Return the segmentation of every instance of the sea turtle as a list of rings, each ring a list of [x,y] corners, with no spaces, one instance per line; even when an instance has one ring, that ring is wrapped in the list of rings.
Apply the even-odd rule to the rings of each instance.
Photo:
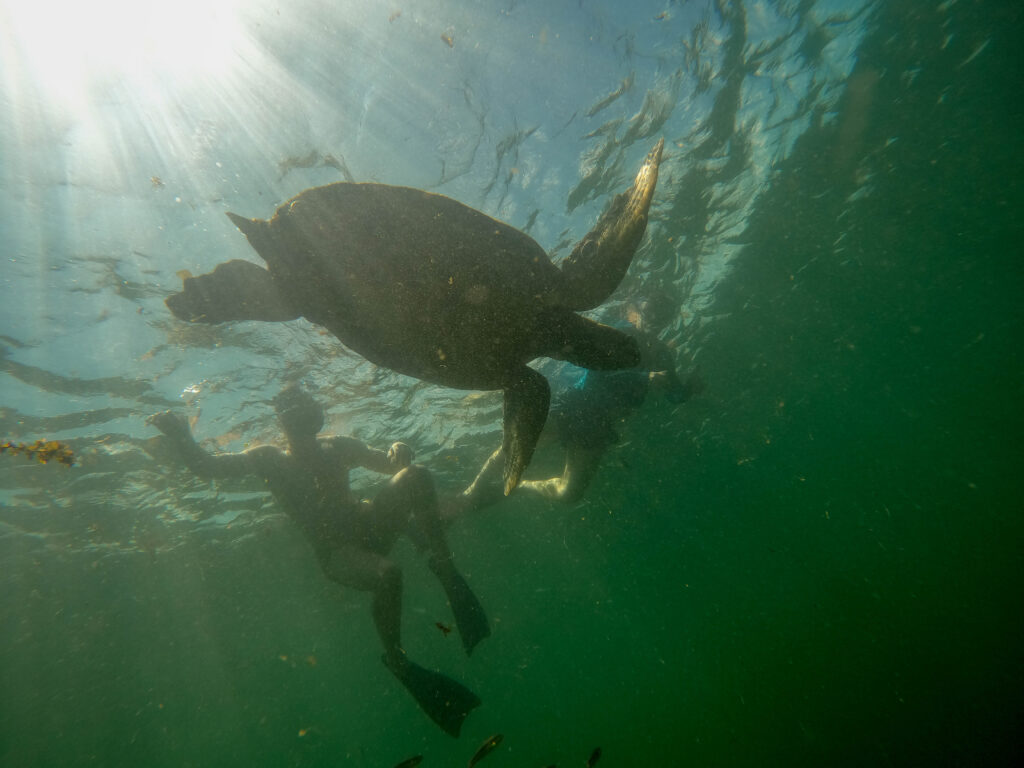
[[[664,145],[662,139],[648,154],[631,188],[615,198],[594,227],[556,268],[540,245],[526,234],[450,198],[417,189],[372,183],[336,183],[306,190],[279,207],[270,221],[227,214],[266,263],[266,269],[245,260],[231,260],[198,277],[185,277],[183,290],[165,300],[173,315],[186,321],[209,323],[244,320],[285,321],[302,317],[329,330],[343,343],[372,362],[407,375],[458,389],[504,389],[504,493],[512,491],[531,457],[547,414],[551,394],[545,377],[525,364],[542,355],[597,369],[631,368],[640,360],[636,344],[627,334],[575,314],[602,304],[621,281],[644,234]]]

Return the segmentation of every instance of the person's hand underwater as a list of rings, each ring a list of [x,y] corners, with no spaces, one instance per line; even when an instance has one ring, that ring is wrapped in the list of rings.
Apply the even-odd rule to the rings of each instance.
[[[180,439],[184,437],[188,437],[190,433],[188,422],[184,415],[175,411],[167,410],[149,416],[146,420],[147,424],[155,427],[172,439]]]

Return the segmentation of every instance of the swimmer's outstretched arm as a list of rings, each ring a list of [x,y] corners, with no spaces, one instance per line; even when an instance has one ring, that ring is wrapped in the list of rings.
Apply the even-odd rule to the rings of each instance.
[[[347,467],[360,467],[383,474],[394,475],[410,463],[412,458],[412,451],[403,443],[394,443],[387,452],[373,448],[355,438],[347,436],[336,436],[334,437],[320,438],[321,445],[333,453],[335,460]]]
[[[241,477],[254,474],[264,476],[271,474],[284,458],[284,453],[274,446],[261,446],[238,453],[211,454],[200,447],[192,435],[185,417],[180,412],[165,411],[152,415],[147,419],[147,423],[159,429],[170,441],[187,467],[200,477],[209,478]]]

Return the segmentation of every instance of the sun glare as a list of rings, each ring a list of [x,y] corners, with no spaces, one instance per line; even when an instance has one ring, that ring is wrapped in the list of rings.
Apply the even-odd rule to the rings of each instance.
[[[45,96],[73,104],[89,100],[92,89],[110,79],[146,82],[149,78],[181,80],[201,75],[222,75],[234,55],[242,31],[236,15],[238,0],[92,0],[0,0],[0,55],[9,78],[12,66]]]

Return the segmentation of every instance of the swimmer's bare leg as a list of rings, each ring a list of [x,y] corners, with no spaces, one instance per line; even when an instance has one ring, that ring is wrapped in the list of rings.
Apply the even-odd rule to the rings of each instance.
[[[396,474],[385,490],[386,504],[398,503],[403,500],[411,511],[412,524],[407,531],[419,550],[428,552],[428,566],[438,579],[444,589],[453,613],[465,651],[469,655],[478,643],[490,635],[489,625],[483,608],[465,580],[456,568],[445,535],[433,480],[428,470],[418,465],[412,465]]]
[[[373,502],[375,518],[390,525],[398,532],[408,535],[419,551],[427,550],[450,556],[440,521],[436,491],[429,470],[419,465],[409,465],[394,475],[385,487],[380,490]]]
[[[414,698],[426,714],[446,732],[457,738],[463,722],[471,710],[480,705],[480,699],[464,686],[442,674],[421,667],[408,658],[401,646],[400,635],[402,590],[402,575],[400,569],[386,557],[352,547],[340,547],[333,552],[324,569],[329,577],[342,584],[374,594],[372,611],[375,624],[385,650],[382,659],[385,665]]]
[[[566,463],[561,477],[554,477],[543,480],[533,480],[521,481],[520,487],[523,491],[535,493],[545,498],[566,503],[574,503],[580,500],[595,475],[606,446],[586,447],[573,445],[566,448]]]
[[[373,593],[372,615],[375,626],[385,651],[385,657],[393,662],[404,656],[401,643],[402,573],[399,567],[385,556],[348,546],[334,549],[324,569],[329,578],[345,586]]]
[[[446,509],[442,510],[442,519],[446,524],[463,515],[477,512],[498,502],[505,498],[503,487],[504,450],[500,446],[487,459],[472,482],[450,502]]]

